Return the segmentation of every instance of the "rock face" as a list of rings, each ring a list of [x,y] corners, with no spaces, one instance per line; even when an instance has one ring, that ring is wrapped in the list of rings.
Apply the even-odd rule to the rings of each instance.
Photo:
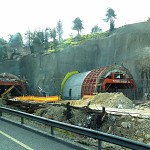
[[[150,70],[149,66],[150,54],[150,23],[146,22],[134,24],[124,26],[117,29],[109,36],[104,38],[99,38],[90,40],[79,46],[69,47],[63,51],[54,53],[47,54],[33,54],[26,56],[22,57],[20,60],[14,61],[1,62],[0,68],[1,72],[6,72],[18,75],[24,76],[27,80],[32,88],[34,93],[39,86],[45,91],[49,93],[50,95],[59,94],[60,90],[60,86],[63,79],[66,74],[71,71],[77,70],[80,72],[88,71],[98,67],[110,65],[115,64],[123,64],[130,71],[134,78],[136,82],[138,89],[138,93],[140,93],[138,97],[143,94],[147,94],[149,91],[149,84]]]

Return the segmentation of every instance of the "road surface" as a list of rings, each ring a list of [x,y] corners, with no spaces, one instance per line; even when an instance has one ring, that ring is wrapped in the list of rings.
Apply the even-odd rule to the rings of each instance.
[[[12,124],[6,121],[0,119],[0,150],[75,150],[80,149],[72,145],[69,145],[64,142],[62,142],[51,137],[44,136],[35,132],[33,132],[30,130],[28,130],[17,125]]]

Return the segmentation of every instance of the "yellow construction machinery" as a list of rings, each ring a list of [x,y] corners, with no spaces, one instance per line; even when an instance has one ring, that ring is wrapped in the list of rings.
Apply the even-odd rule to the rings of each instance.
[[[51,103],[49,102],[53,103],[57,102],[61,99],[60,98],[59,96],[49,96],[45,97],[31,96],[18,96],[20,97],[15,97],[16,100],[19,101],[34,102],[39,102],[43,103],[46,102]]]
[[[5,92],[1,94],[1,97],[4,98],[14,87],[14,85],[12,85],[12,86],[8,88]]]

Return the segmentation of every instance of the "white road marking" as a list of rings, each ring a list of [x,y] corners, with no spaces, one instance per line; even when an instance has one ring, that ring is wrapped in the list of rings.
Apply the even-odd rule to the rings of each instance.
[[[28,150],[33,150],[33,149],[21,142],[16,139],[5,133],[0,130],[0,134],[1,134],[13,141],[23,147]]]

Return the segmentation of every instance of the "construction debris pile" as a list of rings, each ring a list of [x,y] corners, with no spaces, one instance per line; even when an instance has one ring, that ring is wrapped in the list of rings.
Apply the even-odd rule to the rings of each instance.
[[[60,103],[62,104],[57,105],[55,104],[50,106],[46,108],[40,109],[36,112],[36,115],[39,115],[48,118],[68,123],[73,124],[79,126],[100,130],[103,132],[120,136],[128,138],[134,140],[150,144],[150,130],[149,126],[150,122],[150,115],[144,115],[141,114],[137,111],[141,111],[146,109],[146,113],[147,112],[150,114],[150,108],[148,108],[150,104],[150,103],[143,104],[135,106],[132,101],[125,96],[121,93],[102,93],[90,98],[79,100],[75,100],[71,101],[65,100]],[[96,146],[98,141],[86,138],[75,136],[74,137],[70,136],[68,138],[66,133],[65,135],[61,135],[65,138],[92,146]],[[102,109],[102,107],[106,107],[106,111],[107,115],[105,116],[104,121],[102,124],[97,124],[98,115]],[[111,144],[104,142],[102,143],[103,147],[106,148],[114,150],[120,150],[124,149],[122,147]],[[67,107],[65,106],[69,103],[71,107],[70,110],[70,118],[67,119],[66,114]],[[90,113],[88,111],[92,110]]]
[[[82,107],[89,105],[89,108],[96,109],[99,107],[121,108],[128,109],[133,108],[134,106],[133,102],[122,93],[99,93],[99,94],[90,98],[78,100],[74,100],[70,101],[69,100],[71,106]],[[62,101],[62,103],[67,103],[68,101]]]
[[[150,102],[143,103],[139,105],[133,103],[133,101],[128,98],[122,93],[99,93],[98,95],[92,96],[88,96],[80,100],[66,100],[58,101],[58,103],[46,103],[48,102],[42,103],[29,103],[29,108],[35,109],[34,114],[40,116],[51,119],[75,125],[92,129],[99,130],[103,132],[120,136],[130,139],[150,144]],[[60,137],[80,143],[88,145],[93,148],[90,149],[95,150],[97,145],[97,140],[91,139],[76,135],[76,136],[67,132],[63,131],[63,133],[57,132],[56,134]],[[126,150],[126,149],[106,142],[102,142],[103,148],[114,150]],[[16,108],[21,109],[22,101],[18,101],[17,103],[19,107]],[[101,111],[105,106],[105,114]],[[27,106],[27,101],[25,103]]]

